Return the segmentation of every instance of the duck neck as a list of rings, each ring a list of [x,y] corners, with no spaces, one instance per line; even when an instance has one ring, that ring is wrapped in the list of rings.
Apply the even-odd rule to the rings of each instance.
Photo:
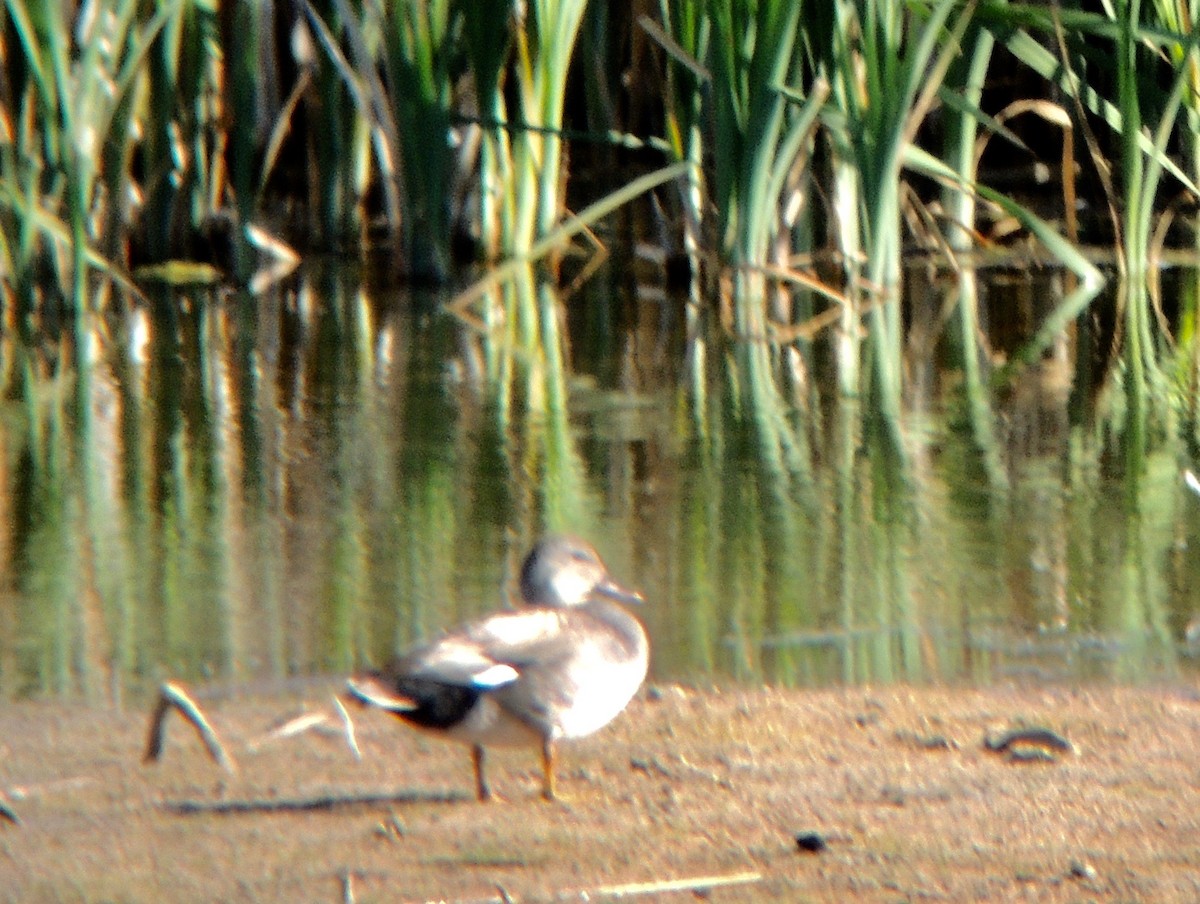
[[[640,657],[648,652],[648,641],[643,626],[638,619],[617,602],[602,598],[594,598],[583,606],[582,609],[613,630],[619,638],[628,655]]]

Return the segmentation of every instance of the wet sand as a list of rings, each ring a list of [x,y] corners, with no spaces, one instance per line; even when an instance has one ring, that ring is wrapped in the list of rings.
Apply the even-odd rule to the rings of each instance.
[[[30,702],[0,707],[0,792],[21,823],[0,822],[0,901],[515,901],[588,900],[687,901],[706,891],[712,901],[1200,901],[1200,687],[1183,683],[1143,687],[775,690],[652,688],[600,735],[563,747],[557,803],[541,801],[539,757],[532,751],[494,751],[488,774],[502,801],[474,802],[467,749],[418,735],[381,712],[352,711],[363,759],[358,762],[333,728],[250,746],[270,724],[306,708],[334,713],[328,696],[240,696],[203,705],[236,760],[237,771],[225,774],[210,758],[192,728],[172,713],[161,763],[141,763],[150,708],[118,712]],[[1047,727],[1072,742],[1073,753],[1029,748],[1020,761],[985,748],[984,737],[1022,724]],[[822,851],[801,851],[796,835],[807,833]]]

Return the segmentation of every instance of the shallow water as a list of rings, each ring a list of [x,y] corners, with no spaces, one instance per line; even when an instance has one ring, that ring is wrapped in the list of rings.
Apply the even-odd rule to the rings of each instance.
[[[1010,384],[973,404],[947,354],[950,285],[926,281],[907,291],[904,410],[896,426],[869,415],[872,402],[836,392],[827,333],[796,352],[772,356],[766,382],[741,346],[720,337],[717,300],[668,292],[627,260],[612,260],[570,291],[525,276],[452,315],[442,296],[379,289],[355,273],[317,264],[258,299],[212,291],[162,292],[123,313],[112,311],[88,325],[81,368],[71,340],[46,330],[0,338],[4,392],[0,410],[0,696],[108,699],[140,694],[165,677],[236,682],[338,672],[372,661],[466,617],[507,603],[522,554],[544,529],[570,529],[595,541],[617,577],[644,590],[658,680],[718,677],[808,685],[939,680],[1142,678],[1170,674],[1190,664],[1194,558],[1188,545],[1200,521],[1200,498],[1184,490],[1182,430],[1159,437],[1136,494],[1114,465],[1114,377],[1100,354],[1083,377],[1077,354],[1086,324],[1069,332]],[[993,363],[1002,363],[1061,296],[1055,273],[992,274],[979,302]]]

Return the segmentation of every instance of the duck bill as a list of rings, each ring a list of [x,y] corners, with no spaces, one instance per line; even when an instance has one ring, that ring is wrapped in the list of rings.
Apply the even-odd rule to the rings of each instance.
[[[606,578],[594,588],[593,593],[597,595],[604,596],[621,602],[635,604],[642,604],[645,598],[640,592],[629,589],[617,583],[610,578]]]

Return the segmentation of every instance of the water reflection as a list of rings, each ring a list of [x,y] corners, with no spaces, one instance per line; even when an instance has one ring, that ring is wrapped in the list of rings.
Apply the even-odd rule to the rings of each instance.
[[[1199,499],[1183,491],[1184,441],[1160,436],[1133,503],[1114,470],[1106,376],[1087,383],[1071,371],[1069,349],[1057,344],[996,399],[977,372],[946,362],[945,300],[960,288],[924,284],[908,302],[918,341],[905,354],[910,379],[901,434],[872,418],[870,401],[840,396],[820,337],[788,358],[730,342],[685,316],[683,302],[622,293],[622,268],[610,266],[567,299],[530,271],[489,292],[467,318],[444,314],[438,298],[377,292],[346,271],[315,267],[272,295],[253,299],[206,290],[153,296],[146,305],[90,322],[79,340],[43,334],[0,337],[4,390],[0,421],[0,561],[0,699],[45,695],[99,699],[140,693],[166,676],[237,681],[339,671],[370,661],[514,596],[516,564],[544,529],[574,529],[594,540],[617,575],[644,588],[658,679],[713,677],[800,683],[1162,676],[1187,661]],[[1011,293],[992,284],[987,312],[1004,313],[1025,295],[1053,307],[1053,277]],[[998,325],[989,334],[998,354],[1030,331]]]

